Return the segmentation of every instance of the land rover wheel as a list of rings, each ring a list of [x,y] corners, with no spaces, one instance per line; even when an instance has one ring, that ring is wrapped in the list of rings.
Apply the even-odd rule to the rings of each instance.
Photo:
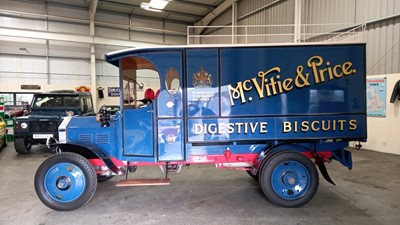
[[[39,167],[35,175],[34,184],[36,192],[40,200],[47,206],[52,209],[60,211],[68,211],[76,209],[85,205],[90,201],[96,191],[97,185],[96,173],[94,169],[87,159],[78,154],[66,152],[54,155],[43,162]]]
[[[32,146],[32,142],[28,139],[22,138],[15,138],[14,143],[15,149],[18,154],[28,154],[30,151]]]
[[[299,207],[309,202],[315,194],[318,188],[319,182],[318,173],[315,166],[312,161],[302,154],[294,152],[282,152],[282,153],[274,154],[271,158],[267,160],[260,177],[260,184],[263,191],[267,198],[274,204],[284,207]]]

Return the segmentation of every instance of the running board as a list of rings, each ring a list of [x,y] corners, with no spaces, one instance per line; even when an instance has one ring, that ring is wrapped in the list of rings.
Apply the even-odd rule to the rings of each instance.
[[[138,186],[152,186],[165,185],[169,185],[170,183],[170,179],[168,178],[165,178],[161,179],[132,179],[122,180],[118,182],[117,182],[116,186],[119,187]]]

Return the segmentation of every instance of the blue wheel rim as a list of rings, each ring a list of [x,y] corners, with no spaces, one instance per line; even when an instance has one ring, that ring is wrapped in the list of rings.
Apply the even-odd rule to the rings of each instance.
[[[58,202],[65,203],[71,202],[77,199],[81,196],[84,191],[86,186],[86,182],[84,174],[82,170],[77,166],[73,164],[69,163],[58,163],[50,168],[47,172],[44,178],[44,186],[46,191],[50,196],[54,200]]]
[[[275,193],[280,197],[287,200],[295,200],[300,198],[306,194],[309,188],[310,184],[310,175],[308,171],[305,166],[300,163],[296,161],[286,161],[281,163],[274,169],[272,173],[271,180],[272,187]]]

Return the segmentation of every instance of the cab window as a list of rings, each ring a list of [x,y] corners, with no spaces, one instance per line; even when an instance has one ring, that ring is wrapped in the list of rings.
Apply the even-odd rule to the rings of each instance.
[[[141,108],[146,107],[152,103],[155,99],[160,88],[160,78],[158,73],[153,64],[149,61],[143,58],[139,57],[129,57],[121,60],[121,65],[120,65],[122,76],[122,92],[123,108]]]

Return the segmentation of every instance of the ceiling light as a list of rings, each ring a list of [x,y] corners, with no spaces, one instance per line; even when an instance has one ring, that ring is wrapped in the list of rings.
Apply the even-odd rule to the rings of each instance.
[[[143,2],[140,4],[141,8],[142,8],[146,10],[154,11],[158,11],[164,9],[165,7],[169,2],[168,0],[151,0],[149,3],[145,2]]]

